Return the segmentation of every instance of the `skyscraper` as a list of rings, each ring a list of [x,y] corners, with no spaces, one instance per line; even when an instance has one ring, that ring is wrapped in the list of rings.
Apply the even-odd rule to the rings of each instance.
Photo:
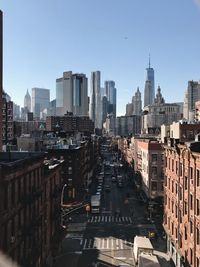
[[[1,10],[0,11],[0,152],[2,149],[2,101],[3,85],[3,14]]]
[[[72,74],[72,71],[68,71],[63,73],[63,77],[56,79],[56,111],[57,115],[62,115],[66,114],[67,111],[73,113],[73,115],[80,116],[87,116],[88,114],[88,85],[87,78],[85,74]]]
[[[90,119],[94,122],[95,128],[102,129],[102,101],[101,96],[100,77],[100,71],[96,71],[91,73],[91,77],[90,94],[90,108],[89,113]]]
[[[108,103],[108,114],[113,114],[113,117],[116,117],[116,93],[115,82],[113,81],[105,81],[105,93],[107,97]]]
[[[154,74],[154,70],[151,66],[150,59],[150,55],[149,57],[149,67],[145,70],[147,70],[147,73],[145,85],[144,100],[144,106],[146,106],[153,103],[154,102],[155,94],[155,89]]]
[[[188,88],[187,88],[184,100],[184,118],[191,121],[194,119],[195,109],[195,101],[196,103],[199,99],[200,101],[200,82],[198,81],[188,81]]]
[[[148,105],[152,104],[151,101],[151,82],[148,80],[145,81],[144,96],[144,107],[148,106]]]
[[[24,108],[28,108],[27,109],[30,113],[31,109],[31,97],[28,91],[28,88],[25,96],[24,99]]]
[[[49,89],[39,88],[32,88],[32,112],[34,113],[34,117],[40,118],[40,113],[42,112],[49,107],[50,97],[50,91]]]
[[[138,87],[136,92],[132,99],[132,102],[133,110],[131,115],[141,115],[142,108],[141,93],[139,89],[139,87]]]

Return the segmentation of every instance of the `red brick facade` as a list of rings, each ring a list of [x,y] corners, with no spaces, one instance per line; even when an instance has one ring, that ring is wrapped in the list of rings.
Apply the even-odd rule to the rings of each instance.
[[[53,250],[52,244],[56,242],[58,234],[60,230],[60,198],[63,182],[62,164],[60,161],[54,168],[49,169],[49,164],[44,162],[44,155],[36,153],[30,155],[30,153],[19,154],[15,153],[15,158],[12,153],[0,153],[0,216],[1,220],[0,231],[0,249],[2,250],[22,266],[38,267],[43,266],[46,261]]]
[[[200,148],[200,142],[197,143],[198,149],[186,145],[174,144],[165,145],[165,181],[164,200],[165,204],[164,209],[164,226],[166,231],[168,243],[168,250],[176,266],[185,266],[200,267]],[[194,150],[199,150],[199,152],[194,152]]]
[[[0,11],[0,152],[2,149],[2,98],[3,82],[3,14],[1,10]]]

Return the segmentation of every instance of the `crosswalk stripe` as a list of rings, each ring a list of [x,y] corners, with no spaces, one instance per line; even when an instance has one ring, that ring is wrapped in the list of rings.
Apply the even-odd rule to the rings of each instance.
[[[110,216],[93,216],[89,218],[88,218],[87,222],[90,223],[104,222],[107,223],[113,222],[118,223],[133,223],[133,221],[131,217],[124,216],[120,217]]]
[[[86,247],[87,241],[87,239],[85,239],[83,249],[87,248]]]
[[[128,244],[134,245],[126,240],[111,238],[96,238],[94,239],[90,238],[88,239],[80,240],[80,245],[81,245],[83,250],[93,250],[91,249],[106,250],[110,249],[119,250],[123,250],[124,246],[125,246]]]
[[[102,244],[101,249],[104,249],[104,239],[102,239],[101,246]]]
[[[113,249],[114,248],[113,243],[113,239],[111,239],[111,249]]]
[[[90,248],[92,243],[92,239],[90,239],[88,245],[89,249]]]
[[[106,247],[108,250],[109,246],[109,239],[107,239],[107,245]]]

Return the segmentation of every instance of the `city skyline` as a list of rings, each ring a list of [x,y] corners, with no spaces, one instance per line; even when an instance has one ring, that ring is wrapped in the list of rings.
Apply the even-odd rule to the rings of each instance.
[[[90,0],[83,3],[81,0],[66,2],[62,0],[60,4],[56,4],[52,1],[44,1],[38,5],[36,1],[28,1],[20,0],[17,6],[9,0],[3,0],[1,7],[4,17],[4,89],[12,98],[15,103],[23,106],[22,100],[27,89],[38,87],[51,89],[51,99],[55,99],[56,91],[56,79],[62,72],[70,70],[76,73],[85,73],[88,78],[91,72],[97,70],[101,71],[102,81],[109,80],[114,80],[118,91],[117,106],[117,116],[125,114],[126,105],[132,96],[133,88],[140,87],[142,94],[142,100],[144,95],[145,70],[148,66],[148,54],[151,53],[151,64],[155,71],[155,89],[160,83],[166,102],[183,101],[187,86],[188,80],[199,80],[198,61],[200,54],[198,46],[200,36],[198,27],[200,20],[200,10],[199,1],[181,1],[161,3],[157,0],[153,4],[145,1],[133,1],[127,0],[127,4],[103,1],[94,3]],[[66,18],[65,9],[71,9]],[[196,42],[189,42],[192,38]],[[37,21],[34,17],[37,12]],[[60,8],[62,3],[62,11]],[[109,12],[112,8],[113,12]]]

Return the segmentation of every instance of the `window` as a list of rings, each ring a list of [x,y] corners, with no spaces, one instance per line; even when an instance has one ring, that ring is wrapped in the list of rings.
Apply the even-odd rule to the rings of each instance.
[[[175,206],[175,215],[176,219],[178,215],[178,208],[176,204]]]
[[[172,181],[172,193],[174,193],[174,181]]]
[[[174,213],[174,201],[172,201],[172,213]]]
[[[198,188],[200,185],[200,170],[197,170],[197,174],[196,179]]]
[[[187,215],[187,211],[188,207],[187,208],[187,203],[188,202],[184,201],[184,215]]]
[[[198,227],[196,230],[196,242],[198,246],[200,243],[200,231]]]
[[[153,175],[157,175],[157,167],[152,167],[152,173]]]
[[[72,174],[72,167],[68,167],[68,174]]]
[[[182,176],[182,163],[180,163],[180,176]]]
[[[153,181],[151,184],[151,187],[152,191],[156,191],[157,189],[157,182]]]
[[[191,266],[193,263],[193,252],[191,248],[190,249],[190,260]]]
[[[184,229],[185,235],[185,240],[187,240],[187,227],[185,225]]]
[[[194,195],[190,194],[190,209],[193,210],[193,196]]]
[[[174,171],[174,160],[172,160],[172,171]]]
[[[182,214],[180,209],[179,211],[179,220],[181,224],[182,222]]]
[[[173,222],[171,223],[172,235],[174,235],[174,223]]]
[[[190,234],[194,233],[193,232],[193,223],[190,219]]]
[[[190,179],[193,179],[193,169],[194,168],[190,167]]]
[[[177,195],[178,191],[178,184],[176,182],[175,187],[175,192]]]
[[[196,213],[198,217],[200,214],[200,200],[198,198],[196,201]]]
[[[179,192],[179,199],[182,200],[182,187],[180,185]]]
[[[186,191],[187,189],[188,179],[186,175],[184,181],[184,187]]]
[[[170,157],[168,160],[168,168],[170,171]]]
[[[157,154],[152,154],[152,162],[157,163]]]
[[[199,267],[200,267],[200,259],[198,258],[196,258],[196,266]]]
[[[178,162],[176,160],[176,174],[178,174]]]

